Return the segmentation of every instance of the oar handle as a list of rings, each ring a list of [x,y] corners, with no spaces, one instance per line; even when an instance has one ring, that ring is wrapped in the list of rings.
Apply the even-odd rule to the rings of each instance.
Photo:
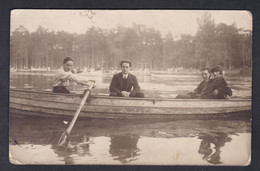
[[[69,135],[78,117],[80,112],[86,101],[95,83],[96,82],[92,82],[89,86],[88,89],[87,89],[85,94],[81,102],[79,107],[76,112],[69,126],[66,131]]]

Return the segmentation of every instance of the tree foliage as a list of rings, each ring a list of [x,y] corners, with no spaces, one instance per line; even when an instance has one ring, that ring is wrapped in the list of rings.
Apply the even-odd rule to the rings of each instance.
[[[87,30],[85,34],[71,34],[63,31],[57,32],[50,31],[40,26],[36,31],[31,33],[23,26],[19,27],[11,33],[10,52],[10,62],[11,66],[19,69],[24,68],[47,68],[56,69],[62,64],[62,60],[67,56],[74,57],[75,65],[82,69],[83,67],[94,68],[115,69],[119,67],[119,62],[124,59],[132,61],[134,69],[163,70],[179,68],[192,68],[197,69],[201,67],[211,67],[215,65],[220,64],[227,69],[246,67],[251,69],[252,57],[252,31],[237,28],[235,24],[229,25],[222,23],[216,25],[210,14],[205,13],[202,17],[198,19],[198,28],[195,36],[189,35],[182,35],[176,40],[170,32],[163,37],[159,30],[142,25],[133,24],[132,27],[117,26],[117,28],[106,30],[96,27],[92,27]]]

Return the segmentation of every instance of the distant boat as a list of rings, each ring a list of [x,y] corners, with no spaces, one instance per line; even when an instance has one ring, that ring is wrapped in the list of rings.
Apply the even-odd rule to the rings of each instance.
[[[50,67],[42,68],[36,68],[32,67],[28,70],[33,71],[50,71],[51,70]]]
[[[151,72],[149,71],[143,70],[145,71],[139,70],[135,71],[129,71],[133,74],[136,75],[147,76],[151,76]]]
[[[112,118],[117,119],[121,118],[136,119],[175,119],[196,118],[194,119],[203,118],[220,118],[231,117],[235,119],[237,115],[250,118],[251,116],[251,99],[221,99],[217,100],[203,99],[172,99],[138,98],[127,98],[103,96],[92,95],[83,108],[80,115],[81,117],[98,118]],[[82,95],[76,94],[62,94],[49,92],[13,89],[11,87],[10,92],[10,99],[9,107],[10,114],[16,113],[17,114],[48,116],[73,116],[79,105],[82,99]]]
[[[78,74],[81,76],[102,76],[103,74],[102,70],[93,71],[95,70],[93,70],[91,71],[84,70],[80,73]]]
[[[155,77],[166,78],[195,78],[200,76],[198,75],[183,74],[170,73],[151,73],[151,77]]]

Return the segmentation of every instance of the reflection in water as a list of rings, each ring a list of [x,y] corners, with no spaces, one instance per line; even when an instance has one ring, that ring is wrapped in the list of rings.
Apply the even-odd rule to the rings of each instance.
[[[112,136],[111,139],[111,143],[109,152],[114,158],[114,160],[118,160],[125,164],[129,162],[133,161],[137,159],[136,156],[140,155],[137,153],[140,151],[137,147],[139,136],[129,135],[131,136]]]
[[[83,136],[81,139],[81,135],[77,135],[75,138],[73,135],[73,139],[72,141],[68,139],[68,144],[64,147],[60,147],[56,145],[58,144],[52,144],[52,148],[57,155],[58,157],[63,158],[65,164],[71,165],[72,164],[76,164],[79,157],[80,158],[89,158],[89,159],[94,157],[95,149],[99,147],[99,144],[94,142],[99,138]],[[111,159],[119,161],[124,164],[126,164],[137,159],[136,156],[139,156],[138,152],[140,151],[137,147],[139,136],[137,135],[126,135],[122,136],[111,136],[109,140],[107,139],[103,139],[103,144],[109,144],[109,151],[108,151],[111,155]]]
[[[11,87],[20,88],[28,89],[43,90],[50,90],[52,89],[51,85],[51,81],[53,78],[53,76],[47,75],[48,76],[36,75],[31,75],[27,74],[25,75],[21,75],[11,74],[10,77],[10,85]]]
[[[53,148],[55,153],[59,156],[58,157],[62,158],[62,161],[64,161],[64,164],[69,165],[75,164],[74,160],[73,162],[73,156],[72,158],[71,153],[75,150],[72,148],[73,149],[68,148],[58,147],[56,145],[56,148]]]
[[[236,161],[247,161],[250,153],[242,153],[245,149],[251,149],[245,138],[250,137],[251,127],[251,122],[248,120],[210,120],[164,121],[157,122],[143,121],[112,120],[92,119],[87,119],[79,118],[70,136],[67,148],[56,146],[61,134],[67,127],[62,121],[70,119],[60,117],[56,118],[34,117],[11,115],[10,120],[10,152],[13,158],[25,164],[90,164],[201,164],[223,164],[236,163]],[[242,150],[238,149],[234,151],[238,145]],[[241,137],[240,133],[248,135]],[[225,143],[229,142],[228,147]],[[232,162],[229,158],[233,157]],[[233,138],[237,139],[233,142]]]
[[[198,138],[201,139],[202,139],[198,152],[203,155],[203,160],[205,160],[210,163],[215,164],[219,164],[223,163],[220,160],[220,155],[221,151],[220,148],[224,146],[226,142],[230,142],[232,140],[229,136],[228,138],[228,134],[221,132],[215,132],[211,134],[205,133],[207,134],[203,133],[199,134]],[[215,145],[214,146],[214,148],[213,148],[211,144]]]
[[[81,157],[88,156],[90,155],[90,149],[89,143],[90,137],[85,136],[81,137],[77,136],[78,137],[73,137],[73,141],[70,141],[70,139],[68,136],[68,144],[64,147],[57,146],[57,144],[52,144],[52,149],[53,149],[56,154],[57,152],[58,157],[64,158],[64,163],[68,165],[76,164],[74,160],[74,158],[75,154],[76,154]]]

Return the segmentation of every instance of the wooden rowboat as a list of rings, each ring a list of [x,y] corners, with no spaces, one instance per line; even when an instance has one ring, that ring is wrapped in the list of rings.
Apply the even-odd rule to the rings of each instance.
[[[197,99],[165,99],[143,98],[127,98],[103,96],[97,96],[91,95],[82,109],[79,117],[102,118],[131,118],[135,119],[144,118],[148,119],[151,118],[163,119],[178,118],[183,118],[187,117],[194,118],[198,118],[202,117],[204,118],[225,117],[229,116],[233,117],[237,114],[242,115],[247,117],[251,117],[251,99],[231,99],[227,100],[223,99],[219,100]],[[82,99],[83,95],[77,94],[61,94],[49,92],[32,91],[28,90],[10,89],[10,95],[9,114],[16,114],[37,115],[46,116],[73,116],[79,105]]]

